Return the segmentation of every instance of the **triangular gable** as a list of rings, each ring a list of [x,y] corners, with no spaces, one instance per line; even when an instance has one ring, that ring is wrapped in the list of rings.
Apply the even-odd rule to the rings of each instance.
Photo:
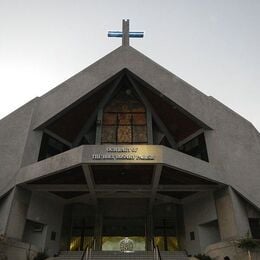
[[[161,95],[167,97],[180,107],[192,115],[210,129],[211,128],[209,108],[210,110],[210,101],[208,97],[165,69],[150,59],[131,47],[122,46],[112,52],[66,81],[40,98],[33,125],[34,129],[40,128],[68,109],[84,97],[91,93],[97,88],[106,82],[112,79],[124,69],[127,69],[139,78],[161,93]]]
[[[44,132],[72,148],[82,144],[94,144],[107,143],[102,139],[104,128],[100,126],[105,126],[104,117],[104,109],[120,93],[124,96],[123,100],[119,99],[118,102],[124,107],[137,102],[141,103],[146,112],[142,115],[135,105],[133,111],[127,110],[110,111],[107,115],[110,118],[107,129],[111,135],[111,122],[117,122],[112,129],[122,128],[126,129],[125,123],[119,123],[118,120],[123,116],[131,117],[131,139],[130,143],[137,143],[162,144],[176,149],[178,144],[195,134],[199,135],[203,129],[208,129],[208,127],[192,115],[180,108],[168,98],[164,97],[161,93],[144,82],[131,72],[126,69],[124,69],[114,77],[103,84],[82,98],[50,120],[44,126]],[[147,136],[143,139],[138,141],[134,132],[142,129],[147,129]],[[128,99],[132,96],[137,100],[133,103]],[[144,121],[140,122],[140,116]],[[114,136],[118,136],[114,132]],[[137,122],[137,116],[139,121]]]

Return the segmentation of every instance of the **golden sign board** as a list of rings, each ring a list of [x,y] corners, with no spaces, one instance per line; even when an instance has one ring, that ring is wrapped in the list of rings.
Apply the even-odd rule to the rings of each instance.
[[[138,152],[138,147],[119,147],[113,146],[111,147],[106,147],[106,151],[105,149],[104,153],[96,153],[92,154],[92,159],[95,160],[122,160],[141,161],[150,161],[155,159],[154,155],[146,153],[144,154],[143,152],[142,154]]]

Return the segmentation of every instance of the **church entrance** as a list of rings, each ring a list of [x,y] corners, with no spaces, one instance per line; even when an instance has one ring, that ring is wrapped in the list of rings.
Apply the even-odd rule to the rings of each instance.
[[[177,225],[176,221],[172,218],[155,218],[154,223],[153,231],[154,237],[154,241],[161,251],[174,251],[179,249],[179,246],[177,236]]]
[[[102,250],[108,251],[109,250],[123,250],[122,245],[123,241],[126,237],[133,241],[133,250],[138,251],[144,251],[146,248],[145,224],[145,218],[137,217],[131,218],[123,217],[117,218],[119,217],[108,217],[103,220],[102,239]]]
[[[82,251],[95,237],[95,250],[112,251],[120,251],[122,246],[123,240],[127,238],[133,243],[132,251],[140,251],[151,250],[153,238],[155,245],[158,245],[159,249],[163,251],[170,251],[179,250],[178,237],[178,221],[176,213],[177,209],[175,204],[163,204],[156,206],[152,212],[148,215],[148,205],[146,199],[125,198],[115,199],[104,199],[100,201],[100,209],[97,211],[92,207],[82,204],[72,205],[71,210],[67,213],[71,214],[71,229],[69,247],[69,251]]]
[[[69,246],[70,251],[83,251],[86,247],[86,246],[90,244],[93,239],[94,235],[94,217],[90,217],[80,216],[82,217],[74,218],[72,221],[71,231],[70,246]]]

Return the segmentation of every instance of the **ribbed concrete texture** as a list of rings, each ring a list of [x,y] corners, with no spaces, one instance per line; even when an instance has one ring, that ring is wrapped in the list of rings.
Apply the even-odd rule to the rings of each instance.
[[[149,251],[139,251],[131,253],[124,253],[116,251],[94,251],[93,250],[91,259],[94,260],[147,260],[153,260],[153,252]],[[185,252],[181,251],[170,252],[162,251],[161,254],[162,260],[188,260],[188,257],[187,257]],[[82,255],[82,251],[62,251],[59,257],[51,258],[48,259],[52,260],[50,259],[61,260],[80,260]]]

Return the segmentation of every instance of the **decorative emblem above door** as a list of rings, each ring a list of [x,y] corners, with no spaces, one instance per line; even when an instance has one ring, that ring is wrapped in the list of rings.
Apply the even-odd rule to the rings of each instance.
[[[125,237],[125,238],[121,240],[119,244],[120,246],[120,251],[123,252],[127,253],[129,252],[133,252],[134,244],[133,240],[132,240],[127,237]]]

